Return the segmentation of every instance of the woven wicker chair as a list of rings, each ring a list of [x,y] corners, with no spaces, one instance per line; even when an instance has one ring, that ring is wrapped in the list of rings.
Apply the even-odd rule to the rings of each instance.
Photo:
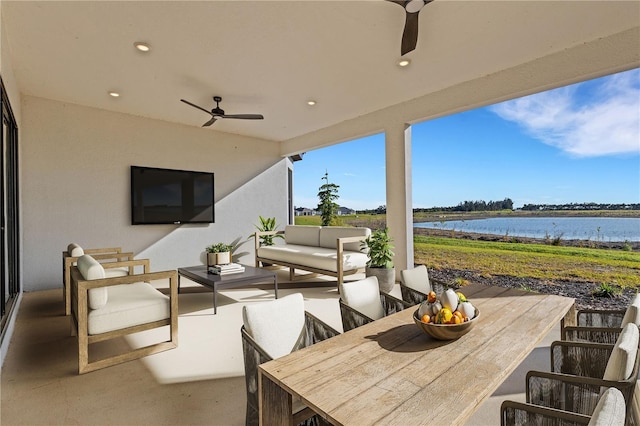
[[[623,330],[615,345],[597,343],[558,341],[551,345],[552,372],[529,371],[527,375],[526,402],[532,404],[587,415],[593,413],[602,388],[607,387],[614,387],[620,390],[627,402],[626,423],[632,422],[632,400],[638,375],[640,351],[638,351],[639,334],[637,326],[629,323]]]
[[[423,264],[411,269],[402,270],[400,274],[401,278],[400,287],[403,300],[411,305],[416,305],[421,303],[426,300],[429,292],[433,291],[438,295],[450,287],[448,284],[438,280],[430,279],[427,268]]]
[[[627,323],[632,322],[640,327],[640,294],[635,296],[633,300],[625,310],[595,310],[591,309],[578,311],[577,316],[577,326],[564,326],[561,331],[562,339],[572,341],[585,341],[597,343],[603,343],[614,344],[616,341],[622,329]]]
[[[335,336],[340,333],[316,317],[304,310],[304,302],[301,294],[297,293],[276,300],[242,308],[245,323],[241,328],[241,334],[243,347],[247,396],[246,415],[246,425],[259,425],[258,366],[275,358]],[[294,424],[317,425],[327,424],[300,402],[294,401]],[[273,348],[271,337],[279,338],[287,332],[280,333],[283,327],[296,327],[301,324],[297,339],[289,340],[289,344],[284,351]],[[255,324],[264,318],[264,327],[261,331]],[[265,338],[265,333],[272,335]],[[265,341],[262,345],[257,340]],[[303,314],[304,319],[300,318]]]
[[[625,424],[626,410],[624,396],[617,388],[608,388],[601,396],[591,416],[524,403],[509,401],[503,401],[501,408],[501,426],[527,426],[534,425],[557,426],[589,425],[594,426],[621,426]]]
[[[411,306],[410,304],[380,291],[376,277],[369,277],[363,280],[344,283],[340,286],[340,291],[341,297],[339,301],[340,310],[344,332],[348,331],[386,316],[400,311]]]

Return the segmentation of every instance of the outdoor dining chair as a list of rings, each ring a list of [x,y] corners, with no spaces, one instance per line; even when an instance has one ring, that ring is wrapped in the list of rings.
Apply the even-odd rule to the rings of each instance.
[[[243,306],[243,325],[241,329],[243,348],[247,399],[246,412],[246,425],[259,425],[258,365],[264,363],[334,336],[340,333],[304,309],[304,300],[302,294],[296,293],[271,301]],[[294,401],[294,424],[318,425],[324,423],[322,419],[314,415],[313,411],[299,401]]]
[[[609,388],[602,393],[594,410],[590,416],[531,404],[511,401],[503,401],[501,408],[501,426],[525,426],[542,424],[546,426],[573,426],[582,424],[592,426],[624,426],[626,418],[626,408],[623,394],[617,388]]]
[[[348,331],[386,316],[400,311],[411,306],[411,304],[380,291],[377,278],[373,276],[362,280],[342,283],[340,286],[340,296],[339,303],[342,322],[344,332]]]
[[[426,265],[419,265],[411,269],[401,270],[400,275],[401,280],[400,287],[403,300],[412,305],[416,305],[421,303],[426,300],[429,292],[433,291],[438,295],[444,291],[449,287],[446,283],[434,279],[430,279]]]
[[[608,310],[587,309],[578,311],[576,319],[577,326],[562,326],[561,335],[563,340],[578,341],[586,341],[596,343],[615,343],[623,327],[628,323],[633,323],[640,327],[640,294],[637,294],[632,300],[626,309]]]
[[[634,405],[633,400],[638,373],[640,351],[638,351],[639,331],[635,324],[629,323],[623,329],[614,345],[585,342],[555,341],[551,346],[551,372],[529,371],[526,377],[526,403],[587,415],[593,413],[599,396],[603,388],[614,387],[620,390],[626,401],[626,414],[627,424],[633,417],[634,423],[638,420],[638,411],[632,409]]]

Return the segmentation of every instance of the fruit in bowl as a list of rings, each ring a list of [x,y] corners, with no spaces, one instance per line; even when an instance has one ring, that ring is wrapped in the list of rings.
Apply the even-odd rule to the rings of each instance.
[[[467,333],[472,327],[479,315],[479,311],[466,298],[463,293],[449,289],[437,296],[434,292],[430,292],[426,301],[421,304],[419,308],[414,314],[414,322],[427,334],[439,340],[449,340],[456,339]]]

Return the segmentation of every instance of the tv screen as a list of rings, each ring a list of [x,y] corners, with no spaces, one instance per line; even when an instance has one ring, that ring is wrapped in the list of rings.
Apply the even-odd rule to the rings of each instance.
[[[173,224],[196,223],[214,223],[214,173],[131,166],[131,212],[132,224]]]

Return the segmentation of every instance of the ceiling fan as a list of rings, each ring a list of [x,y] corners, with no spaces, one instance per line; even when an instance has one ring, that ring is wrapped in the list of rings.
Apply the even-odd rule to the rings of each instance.
[[[433,0],[387,0],[402,6],[405,10],[406,16],[405,25],[402,38],[401,47],[401,55],[403,55],[414,50],[417,43],[418,33],[419,13],[422,8]]]
[[[222,99],[220,96],[214,96],[213,99],[216,103],[216,107],[210,111],[204,108],[194,104],[186,100],[181,99],[181,101],[193,107],[201,110],[211,115],[212,117],[211,119],[202,125],[202,127],[210,126],[218,119],[242,119],[257,120],[264,119],[263,115],[259,114],[225,114],[225,111],[218,106]]]

